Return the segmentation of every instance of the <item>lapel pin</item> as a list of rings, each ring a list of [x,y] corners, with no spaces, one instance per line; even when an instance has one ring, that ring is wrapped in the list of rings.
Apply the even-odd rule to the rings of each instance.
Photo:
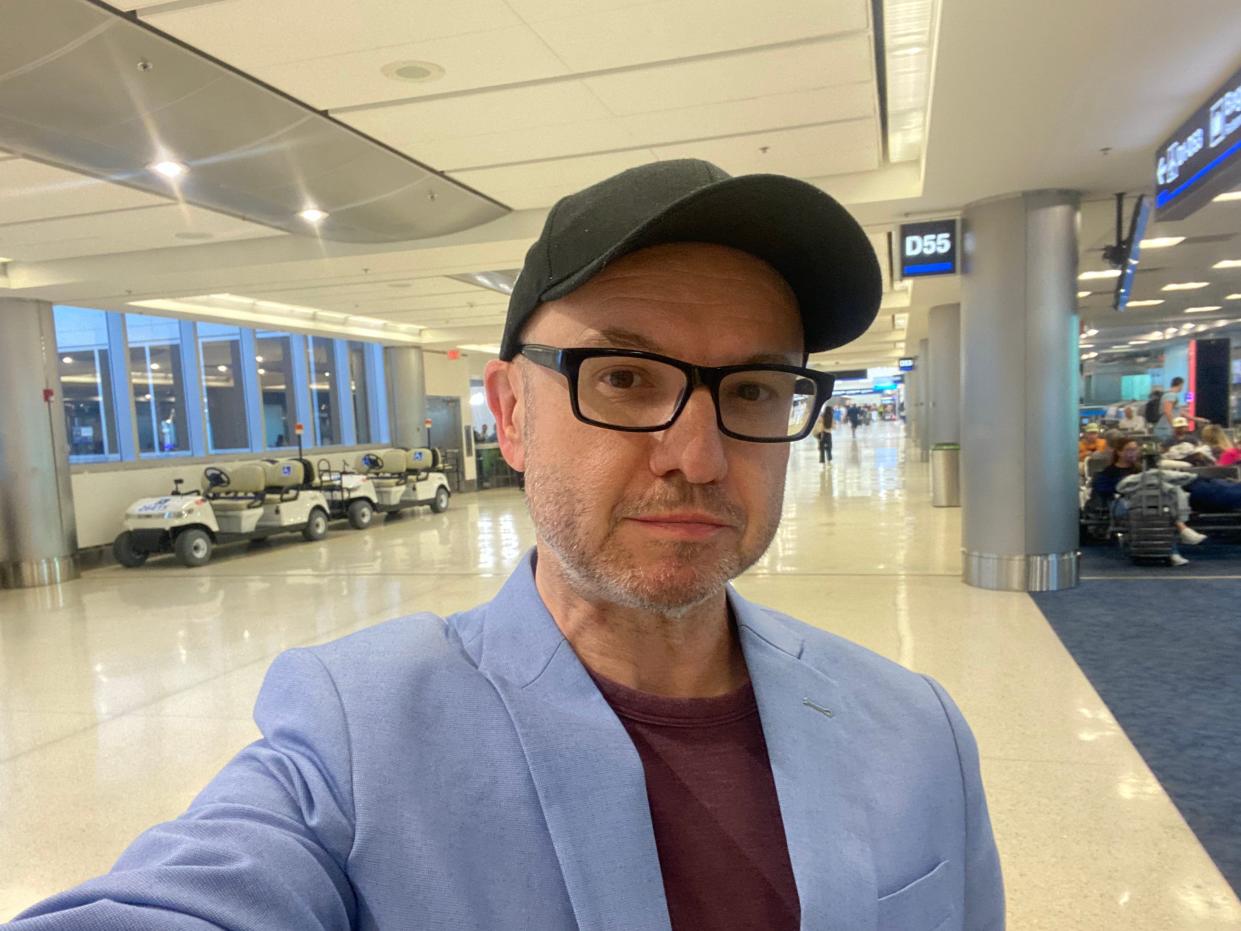
[[[821,706],[812,701],[808,698],[803,698],[803,704],[819,712],[829,718],[834,717],[834,714],[831,710]]]

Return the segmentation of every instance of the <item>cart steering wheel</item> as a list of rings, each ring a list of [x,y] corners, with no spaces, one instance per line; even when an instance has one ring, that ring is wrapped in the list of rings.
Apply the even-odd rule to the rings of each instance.
[[[211,466],[204,469],[204,477],[211,488],[221,487],[227,487],[230,483],[230,478],[227,472],[217,467]]]

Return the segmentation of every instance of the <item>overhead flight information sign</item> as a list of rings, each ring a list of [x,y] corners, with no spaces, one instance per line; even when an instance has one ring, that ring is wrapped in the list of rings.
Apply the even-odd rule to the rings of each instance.
[[[901,225],[899,249],[901,274],[904,278],[955,274],[957,270],[957,222],[953,219]]]
[[[1161,146],[1156,155],[1156,206],[1160,220],[1185,218],[1218,194],[1241,183],[1241,69],[1220,88]]]

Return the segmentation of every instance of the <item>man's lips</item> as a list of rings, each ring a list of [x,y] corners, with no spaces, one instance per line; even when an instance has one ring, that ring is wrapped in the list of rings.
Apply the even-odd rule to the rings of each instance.
[[[644,514],[631,517],[629,519],[649,529],[684,538],[702,538],[733,527],[732,523],[723,518],[703,512],[690,512],[686,511],[657,514]]]

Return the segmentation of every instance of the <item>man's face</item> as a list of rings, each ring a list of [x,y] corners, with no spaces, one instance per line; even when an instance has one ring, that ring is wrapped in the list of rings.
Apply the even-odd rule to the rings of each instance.
[[[566,378],[520,358],[514,364],[492,363],[488,369],[488,396],[500,424],[500,442],[509,464],[525,472],[528,504],[539,535],[540,559],[555,558],[574,589],[583,597],[672,615],[718,595],[725,582],[753,564],[769,545],[779,521],[789,449],[787,443],[751,443],[722,436],[709,390],[697,388],[673,426],[655,433],[624,433],[581,423],[572,414]],[[674,244],[647,248],[621,258],[568,297],[543,305],[527,325],[522,341],[558,347],[612,347],[645,350],[706,366],[756,362],[801,363],[803,338],[797,304],[789,286],[769,265],[752,256],[726,247],[702,244]]]

